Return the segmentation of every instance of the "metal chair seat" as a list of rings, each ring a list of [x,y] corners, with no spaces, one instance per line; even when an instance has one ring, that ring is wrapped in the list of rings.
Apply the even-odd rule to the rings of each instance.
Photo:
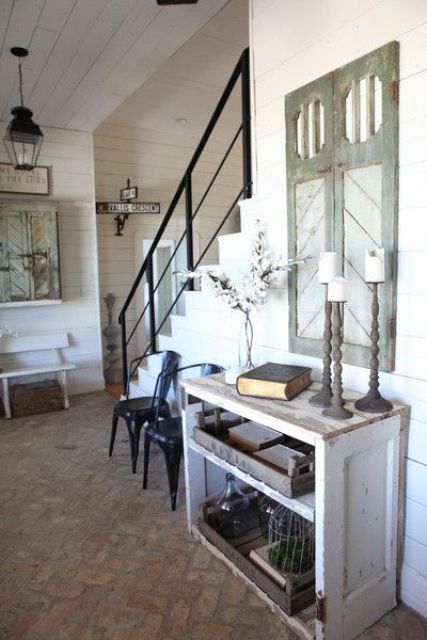
[[[182,441],[182,419],[179,417],[171,417],[159,421],[158,426],[152,424],[148,424],[145,429],[145,433],[149,436],[150,440],[159,444],[169,444],[175,446],[175,441]]]
[[[114,406],[113,413],[125,419],[135,413],[146,422],[149,422],[155,418],[156,412],[156,407],[153,407],[153,397],[149,396],[145,397],[139,397],[120,401]],[[170,416],[170,409],[169,404],[166,400],[162,399],[160,401],[160,414],[165,417]]]

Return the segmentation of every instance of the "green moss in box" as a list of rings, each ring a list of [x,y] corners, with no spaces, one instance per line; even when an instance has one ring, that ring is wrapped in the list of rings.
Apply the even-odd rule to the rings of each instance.
[[[274,567],[285,573],[302,574],[312,569],[313,565],[313,561],[312,546],[308,540],[303,540],[290,538],[282,541],[269,550],[268,557],[270,564]]]

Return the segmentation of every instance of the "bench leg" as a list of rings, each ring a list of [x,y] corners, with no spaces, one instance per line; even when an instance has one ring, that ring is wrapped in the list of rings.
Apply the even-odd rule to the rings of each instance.
[[[10,402],[9,395],[8,380],[9,379],[6,378],[2,379],[3,391],[3,402],[5,411],[5,415],[6,419],[11,419],[11,415]]]
[[[70,407],[69,402],[67,388],[66,372],[67,371],[63,370],[59,372],[58,373],[59,380],[62,388],[63,394],[64,408],[67,409]]]

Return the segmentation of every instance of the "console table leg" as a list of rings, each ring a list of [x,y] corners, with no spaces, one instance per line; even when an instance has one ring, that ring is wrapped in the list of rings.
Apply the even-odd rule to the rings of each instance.
[[[337,441],[332,445],[323,440],[317,442],[315,453],[316,479],[316,593],[317,607],[316,640],[340,640],[344,637],[343,614],[343,597],[345,510],[345,491],[343,455],[341,442]]]
[[[203,456],[189,448],[188,443],[192,435],[195,422],[195,413],[201,408],[199,404],[188,404],[186,395],[186,409],[182,411],[183,425],[184,459],[185,481],[186,487],[187,521],[188,530],[192,532],[192,526],[197,523],[199,515],[199,505],[206,500],[207,493],[206,472],[206,462]]]

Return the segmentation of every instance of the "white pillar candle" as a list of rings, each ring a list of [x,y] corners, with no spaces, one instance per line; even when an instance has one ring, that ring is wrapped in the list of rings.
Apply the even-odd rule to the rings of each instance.
[[[337,276],[336,269],[336,252],[324,252],[320,254],[318,266],[318,279],[319,283],[324,284],[328,284],[331,279]]]
[[[334,277],[329,281],[328,286],[328,300],[331,302],[346,302],[348,298],[348,283],[346,278],[340,277]]]
[[[365,281],[369,283],[380,283],[384,282],[385,278],[384,253],[384,249],[380,249],[372,251],[365,250]]]

